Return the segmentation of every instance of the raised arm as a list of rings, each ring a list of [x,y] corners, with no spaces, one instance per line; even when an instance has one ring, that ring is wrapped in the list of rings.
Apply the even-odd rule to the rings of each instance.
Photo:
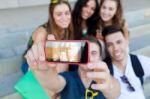
[[[44,45],[41,41],[40,43],[36,44],[33,45],[31,49],[27,52],[26,58],[29,65],[29,66],[33,72],[39,82],[43,87],[48,89],[52,91],[57,93],[58,92],[59,92],[65,87],[66,83],[65,79],[57,73],[56,66],[60,65],[58,64],[51,64],[46,62],[45,59]]]

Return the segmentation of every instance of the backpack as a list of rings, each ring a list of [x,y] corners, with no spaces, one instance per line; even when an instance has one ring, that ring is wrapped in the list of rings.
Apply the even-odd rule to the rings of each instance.
[[[140,62],[137,56],[135,55],[130,54],[131,61],[133,69],[136,75],[140,80],[142,87],[144,82],[143,75],[144,77],[144,71]],[[113,75],[114,75],[113,67],[111,59],[108,57],[104,60],[108,66],[109,70],[110,70],[110,74]]]

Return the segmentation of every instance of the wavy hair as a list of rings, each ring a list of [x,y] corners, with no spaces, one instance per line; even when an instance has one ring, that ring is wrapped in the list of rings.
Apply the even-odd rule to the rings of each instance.
[[[82,29],[82,24],[83,20],[81,15],[82,11],[82,9],[85,5],[86,7],[86,5],[89,0],[78,0],[75,5],[74,8],[73,12],[72,13],[73,22],[74,28],[74,33],[75,39],[79,39],[83,37],[82,33],[83,27]],[[95,35],[95,30],[96,32],[95,28],[97,28],[97,22],[99,18],[98,15],[99,9],[99,5],[98,0],[93,0],[96,2],[96,6],[94,14],[88,19],[87,18],[86,24],[88,29],[87,32],[89,35]]]
[[[71,8],[69,4],[66,0],[59,0],[55,3],[50,3],[49,8],[49,16],[48,21],[45,25],[46,29],[49,34],[53,34],[57,40],[68,39],[73,39],[73,31],[72,18],[71,19],[71,24],[70,22],[69,26],[65,31],[65,33],[63,37],[60,33],[60,29],[56,24],[54,21],[53,15],[54,9],[57,5],[62,4],[66,4],[69,8],[71,14]]]
[[[112,24],[118,25],[122,27],[124,25],[123,12],[123,8],[121,0],[111,0],[114,1],[117,3],[117,9],[116,13],[113,18],[112,21],[113,23]],[[105,22],[100,18],[100,24],[103,28],[105,26]],[[100,10],[102,6],[105,1],[106,0],[101,0],[100,5]]]

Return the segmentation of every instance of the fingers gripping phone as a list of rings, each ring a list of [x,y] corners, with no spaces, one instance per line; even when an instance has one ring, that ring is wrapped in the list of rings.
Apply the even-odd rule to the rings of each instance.
[[[87,40],[48,40],[47,42],[46,40],[45,49],[45,53],[46,59],[48,62],[59,63],[66,63],[70,64],[68,63],[81,64],[87,64],[89,60],[89,44]]]

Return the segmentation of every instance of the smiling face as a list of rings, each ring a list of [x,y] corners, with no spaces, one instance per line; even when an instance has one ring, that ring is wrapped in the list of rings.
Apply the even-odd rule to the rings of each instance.
[[[103,4],[101,6],[100,13],[101,19],[105,22],[111,22],[112,20],[112,19],[116,13],[117,9],[117,2],[113,0],[104,0]]]
[[[96,4],[95,0],[89,0],[86,4],[82,9],[82,11],[81,15],[84,20],[86,20],[91,17],[94,13],[96,8]]]
[[[66,3],[62,3],[55,6],[57,7],[54,8],[53,15],[54,21],[58,27],[63,28],[63,29],[68,27],[71,21],[71,13],[69,9],[68,5],[64,4]]]
[[[118,32],[112,34],[110,34],[105,37],[106,45],[107,45],[107,49],[113,61],[119,62],[123,61],[128,54],[128,42],[125,38],[122,33]]]

